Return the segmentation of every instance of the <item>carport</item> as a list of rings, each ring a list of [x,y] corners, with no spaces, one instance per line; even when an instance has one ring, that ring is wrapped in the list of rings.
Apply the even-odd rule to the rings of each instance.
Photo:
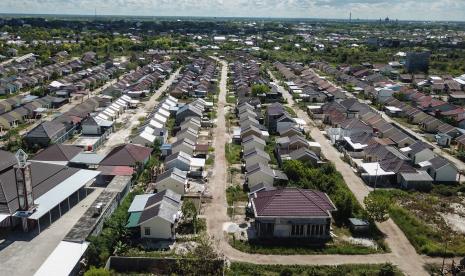
[[[87,196],[87,191],[85,188],[86,184],[95,178],[100,172],[88,170],[80,170],[57,185],[34,201],[37,207],[33,213],[27,218],[36,222],[38,226],[39,234],[42,228],[43,229],[49,226],[53,222],[61,217],[65,213],[68,211],[82,199]],[[17,213],[14,215],[20,217],[20,214]]]

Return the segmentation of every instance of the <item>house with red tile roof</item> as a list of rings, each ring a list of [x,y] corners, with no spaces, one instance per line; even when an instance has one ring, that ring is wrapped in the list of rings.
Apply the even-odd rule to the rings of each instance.
[[[332,214],[337,209],[326,193],[315,190],[311,190],[296,188],[283,188],[285,189],[267,190],[261,190],[251,195],[250,203],[255,219],[253,224],[258,238],[291,238],[306,239],[318,241],[325,240],[330,237],[330,229]]]

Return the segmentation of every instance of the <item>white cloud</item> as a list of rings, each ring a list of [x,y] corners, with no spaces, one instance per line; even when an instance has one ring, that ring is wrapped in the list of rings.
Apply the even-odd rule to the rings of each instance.
[[[93,14],[95,8],[98,14],[132,15],[199,16],[217,16],[280,17],[342,18],[347,18],[350,11],[354,18],[368,18],[372,19],[388,17],[402,19],[425,20],[465,20],[465,0],[424,0],[420,1],[414,0],[0,0],[0,11],[7,13],[38,13],[47,14],[51,13],[70,14]]]

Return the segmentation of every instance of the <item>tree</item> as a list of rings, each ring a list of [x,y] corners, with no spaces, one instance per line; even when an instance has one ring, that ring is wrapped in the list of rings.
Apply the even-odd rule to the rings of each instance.
[[[260,94],[265,94],[270,92],[270,87],[264,84],[254,84],[251,89],[251,91],[252,95],[256,96]]]
[[[196,234],[197,213],[197,209],[193,201],[188,199],[183,202],[182,208],[182,212],[185,218],[190,219],[192,222],[194,230],[194,234]]]
[[[389,218],[388,214],[389,206],[390,208],[390,203],[389,199],[381,195],[375,193],[371,193],[364,199],[364,203],[369,217],[374,220],[378,222],[382,222],[387,220]]]
[[[387,264],[383,264],[383,265],[380,269],[379,275],[382,276],[391,276],[395,275],[395,270],[393,265],[389,263],[385,263]]]

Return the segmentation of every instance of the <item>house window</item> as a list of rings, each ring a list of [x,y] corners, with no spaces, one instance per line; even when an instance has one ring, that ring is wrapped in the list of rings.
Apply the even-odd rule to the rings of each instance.
[[[149,227],[144,227],[144,235],[146,236],[150,236],[151,234],[151,228]]]
[[[291,234],[293,236],[303,236],[304,232],[304,225],[292,225]]]

